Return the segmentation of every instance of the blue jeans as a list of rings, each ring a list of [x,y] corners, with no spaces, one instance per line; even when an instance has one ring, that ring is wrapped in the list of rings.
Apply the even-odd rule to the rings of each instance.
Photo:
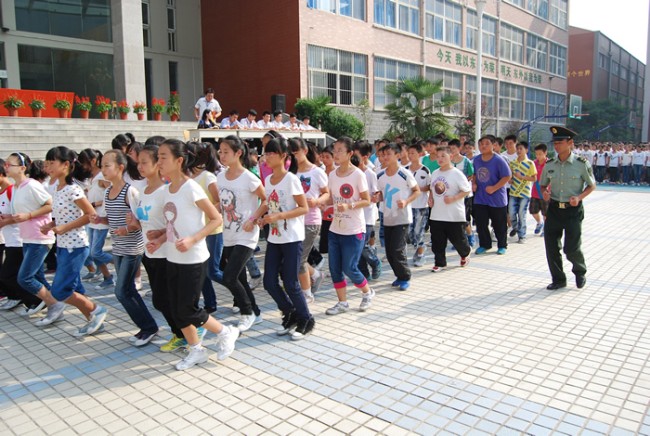
[[[253,253],[249,259],[246,263],[246,268],[247,268],[249,273],[250,273],[251,278],[257,278],[261,277],[262,274]]]
[[[377,268],[380,263],[380,261],[376,253],[376,249],[368,244],[373,230],[374,225],[366,225],[366,231],[364,240],[364,244],[358,265],[359,269],[366,278],[370,277],[370,273],[368,270],[368,264],[373,269]]]
[[[528,210],[528,206],[531,198],[522,197],[518,197],[510,196],[509,210],[509,214],[511,218],[512,228],[517,230],[519,238],[526,238],[526,214]]]
[[[381,247],[384,247],[385,245],[384,235],[383,212],[379,211],[379,238]]]
[[[213,286],[212,281],[223,284],[223,273],[220,268],[221,259],[223,248],[223,233],[221,233],[206,236],[206,244],[210,254],[207,264],[207,269],[202,292],[204,300],[204,306],[210,308],[216,308],[217,306],[216,294]]]
[[[88,228],[89,241],[90,245],[90,259],[98,266],[105,265],[111,262],[113,259],[113,255],[103,250],[106,237],[108,233],[108,229],[100,229]]]
[[[339,289],[346,286],[344,274],[353,282],[356,287],[362,287],[366,285],[367,281],[359,269],[358,265],[365,242],[365,235],[361,233],[354,235],[340,235],[330,231],[328,237],[328,251],[329,267],[331,276],[335,289]]]
[[[429,209],[427,208],[413,208],[412,211],[413,216],[413,220],[409,227],[409,238],[412,245],[417,248],[424,246],[424,239],[425,229],[428,221]]]
[[[81,282],[80,275],[81,270],[84,265],[89,253],[89,247],[72,248],[72,249],[57,247],[57,253],[58,265],[51,289],[52,296],[58,301],[65,301],[76,292],[81,294],[85,294],[85,290]]]
[[[116,274],[115,289],[115,294],[118,300],[122,305],[133,322],[144,332],[151,333],[157,331],[158,327],[139,293],[136,290],[134,281],[136,273],[140,266],[142,255],[126,255],[122,256],[114,255],[113,258]]]
[[[631,172],[632,168],[631,165],[627,165],[629,166],[623,166],[622,168],[623,176],[623,183],[629,183],[631,178]]]
[[[35,295],[44,287],[49,290],[50,286],[45,277],[44,270],[44,261],[47,256],[50,249],[49,245],[29,243],[23,243],[23,254],[24,258],[19,270],[17,279],[20,286],[28,292]]]
[[[278,244],[267,242],[265,262],[264,287],[276,303],[279,309],[285,315],[295,310],[297,319],[302,320],[307,320],[312,317],[307,305],[304,294],[301,289],[298,279],[298,273],[300,265],[300,260],[302,252],[302,241],[297,241],[289,243]],[[281,276],[284,286],[284,291],[279,283],[278,276]]]
[[[642,174],[643,174],[643,170],[644,166],[642,165],[633,165],[634,171],[634,181],[638,184],[640,183]]]

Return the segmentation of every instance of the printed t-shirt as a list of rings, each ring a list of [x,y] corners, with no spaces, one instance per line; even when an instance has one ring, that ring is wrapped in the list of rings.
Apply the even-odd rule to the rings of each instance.
[[[329,175],[329,188],[333,203],[333,217],[330,231],[340,235],[356,235],[364,233],[366,224],[363,209],[357,207],[353,209],[350,208],[342,212],[338,211],[336,205],[343,203],[349,204],[360,201],[362,192],[368,192],[368,186],[366,177],[363,171],[355,167],[348,175],[341,177],[337,174],[339,169],[332,171]]]
[[[101,202],[103,205],[94,207],[96,214],[100,217],[106,217],[105,207],[103,203],[105,190],[105,187],[100,186],[100,182],[105,181],[103,174],[100,171],[96,176],[91,179],[89,188],[87,194],[88,201],[92,203]],[[108,225],[103,223],[97,224],[90,223],[89,226],[90,228],[102,230],[103,229],[107,229],[110,227]]]
[[[406,200],[411,194],[413,189],[417,183],[411,172],[403,168],[398,168],[394,175],[388,175],[387,170],[381,172],[378,176],[378,186],[383,196],[383,222],[385,226],[394,226],[408,224],[412,222],[412,208],[410,204],[400,209],[397,204],[399,200]]]
[[[492,186],[498,183],[502,178],[511,176],[511,172],[506,159],[498,155],[493,154],[489,161],[484,161],[481,155],[476,156],[473,162],[475,173],[475,182],[478,186],[474,196],[474,204],[485,205],[492,207],[505,207],[507,204],[507,194],[505,186],[501,188],[492,194],[488,194],[485,190],[487,186]]]
[[[327,187],[327,174],[321,169],[314,165],[312,168],[304,172],[299,172],[296,174],[301,184],[306,197],[314,199],[320,197],[321,189]],[[322,217],[320,209],[318,207],[309,208],[308,212],[304,217],[305,225],[321,225],[322,221]]]
[[[52,217],[57,225],[61,225],[69,223],[83,216],[83,212],[77,205],[75,201],[85,198],[84,192],[80,186],[73,184],[71,185],[66,185],[54,192],[53,203]],[[65,233],[57,235],[57,248],[77,248],[89,246],[88,236],[84,226],[80,226]]]
[[[243,226],[258,209],[260,201],[255,192],[262,184],[261,180],[249,171],[244,171],[235,180],[229,180],[226,175],[227,171],[222,171],[217,176],[220,202],[223,218],[223,234],[224,246],[230,247],[231,246],[239,245],[254,249],[257,245],[259,238],[259,228],[255,225],[250,233],[243,230]]]
[[[415,179],[420,190],[430,185],[430,180],[431,174],[428,168],[423,165],[419,167],[416,171],[411,171],[411,165],[408,165],[405,169],[409,170]],[[412,209],[417,209],[428,208],[428,200],[429,192],[422,191],[418,196],[411,204]]]
[[[291,211],[298,206],[293,196],[304,194],[303,188],[298,177],[292,173],[286,173],[282,179],[276,185],[271,182],[272,175],[268,176],[265,183],[265,192],[267,197],[268,211],[269,214]],[[288,243],[305,240],[304,214],[300,216],[293,218],[279,220],[270,224],[268,240],[270,243],[280,244]]]
[[[165,258],[168,244],[164,242],[153,254],[146,249],[146,244],[151,241],[147,236],[147,232],[151,230],[164,230],[166,225],[163,214],[163,209],[164,199],[166,195],[167,185],[163,184],[154,191],[148,194],[144,190],[140,192],[135,215],[139,221],[141,226],[145,244],[145,255],[149,258]]]
[[[444,203],[444,197],[457,195],[461,192],[471,192],[471,184],[463,172],[453,167],[448,170],[437,169],[432,175],[430,188],[434,199],[430,215],[431,221],[456,222],[465,222],[466,220],[464,201],[461,199],[450,204]]]
[[[7,247],[22,247],[22,240],[20,236],[20,230],[17,224],[11,224],[1,227],[0,235],[3,239],[2,243]],[[7,215],[11,215],[11,201],[13,193],[13,189],[14,185],[10,185],[0,193],[0,214]]]
[[[217,177],[213,172],[203,170],[200,174],[193,178],[194,181],[199,184],[206,194],[210,202],[214,205],[215,200],[209,190],[209,186],[213,184],[217,184]],[[223,230],[223,226],[219,226],[210,235],[220,234]],[[207,225],[207,216],[205,222]]]
[[[530,198],[531,194],[531,188],[532,182],[520,179],[514,176],[515,173],[521,173],[525,176],[529,177],[537,175],[535,164],[529,158],[524,158],[524,161],[515,160],[510,162],[510,166],[513,176],[510,181],[511,187],[509,196],[524,198]]]

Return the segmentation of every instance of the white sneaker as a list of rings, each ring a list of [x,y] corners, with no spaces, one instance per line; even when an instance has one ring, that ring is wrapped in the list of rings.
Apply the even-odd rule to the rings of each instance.
[[[236,341],[239,336],[240,332],[238,329],[232,326],[223,326],[223,330],[218,336],[219,341],[218,345],[217,356],[218,360],[224,360],[230,356],[234,350]]]
[[[177,370],[182,371],[186,370],[198,364],[204,363],[208,361],[208,355],[207,350],[203,347],[197,348],[189,347],[189,352],[187,356],[176,364],[175,367]]]
[[[314,295],[312,292],[306,293],[308,292],[303,291],[304,296],[307,303],[307,304],[311,304],[314,303],[315,299]]]
[[[328,315],[336,315],[338,314],[347,312],[349,309],[349,305],[348,301],[344,302],[338,301],[336,305],[328,309],[324,312]]]
[[[97,306],[95,310],[91,314],[91,318],[88,323],[79,329],[74,335],[80,337],[92,334],[99,330],[103,323],[108,313],[107,309],[101,306]]]
[[[262,280],[263,280],[262,276],[258,276],[260,277],[252,278],[249,282],[249,286],[251,290],[254,290],[262,284]]]
[[[135,279],[135,288],[137,291],[141,291],[142,289],[142,282],[141,277]]]
[[[0,310],[10,310],[15,308],[16,307],[21,304],[21,300],[17,300],[7,299],[4,304],[0,306]]]
[[[38,313],[42,311],[46,308],[46,302],[42,301],[36,306],[31,308],[27,308],[24,313],[23,315],[26,316],[30,316]]]
[[[237,314],[240,313],[240,308],[236,306],[233,306],[231,310],[233,314]]]
[[[247,315],[243,315],[243,313],[240,317],[240,319],[237,327],[240,332],[244,332],[250,329],[255,322],[256,316],[253,314]]]
[[[143,346],[147,344],[153,340],[157,335],[159,331],[154,331],[156,332],[148,333],[142,333],[133,343],[134,346],[139,347]]]
[[[264,319],[261,313],[259,313],[261,314],[255,317],[254,325],[256,325],[261,324],[264,320]]]
[[[372,300],[375,295],[375,291],[371,288],[370,291],[366,293],[362,293],[362,300],[359,307],[359,311],[363,312],[367,310],[372,304]]]
[[[35,322],[35,325],[41,327],[49,325],[61,320],[65,318],[64,317],[65,303],[59,302],[48,308],[48,311],[46,316]]]

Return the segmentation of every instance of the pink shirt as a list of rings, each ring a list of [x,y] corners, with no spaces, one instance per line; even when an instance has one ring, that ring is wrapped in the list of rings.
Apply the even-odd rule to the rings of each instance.
[[[542,172],[545,166],[546,162],[545,162],[541,164],[535,158],[534,162],[537,172],[537,180],[533,185],[531,194],[532,198],[536,198],[538,199],[542,198],[540,195],[541,187],[539,183],[540,178],[542,174]]]
[[[12,209],[14,214],[23,213],[31,213],[43,206],[47,201],[52,199],[52,197],[41,183],[33,179],[29,178],[19,185],[15,185],[12,200]],[[18,224],[23,243],[46,244],[53,244],[55,241],[54,233],[50,231],[45,236],[40,230],[41,226],[52,222],[51,213],[46,214],[36,217]]]
[[[361,200],[360,192],[368,192],[368,186],[366,177],[363,171],[355,167],[351,174],[344,177],[339,177],[336,169],[329,174],[329,188],[332,198],[334,206],[334,214],[330,230],[331,231],[340,235],[354,235],[365,233],[366,225],[363,208],[356,207],[353,209],[348,209],[343,212],[337,211],[336,205],[340,203],[349,203],[357,202]]]

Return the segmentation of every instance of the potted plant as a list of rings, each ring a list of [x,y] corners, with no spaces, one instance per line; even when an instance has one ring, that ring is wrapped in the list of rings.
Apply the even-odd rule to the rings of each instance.
[[[53,108],[58,109],[60,118],[68,118],[68,114],[72,106],[71,102],[63,98],[56,98],[54,105],[53,103]]]
[[[177,91],[171,91],[166,108],[166,112],[170,117],[171,121],[178,121],[180,114],[180,104],[179,97]]]
[[[147,108],[145,103],[136,101],[133,105],[133,112],[137,114],[138,120],[144,120],[146,114]]]
[[[40,118],[42,114],[42,109],[43,111],[46,107],[46,102],[41,98],[36,96],[30,101],[29,106],[32,110],[33,117],[38,117]]]
[[[132,110],[130,106],[126,100],[122,100],[117,103],[117,109],[120,115],[120,119],[125,121],[128,117],[128,113]]]
[[[100,119],[108,119],[108,112],[112,107],[111,100],[103,96],[96,96],[95,103],[95,108],[100,115]]]
[[[89,97],[85,96],[81,97],[75,95],[75,107],[80,113],[82,119],[89,119],[89,113],[92,108],[92,104],[90,101]]]
[[[15,95],[11,96],[10,94],[6,99],[2,101],[2,105],[8,110],[9,116],[17,116],[18,109],[22,108],[24,106],[24,102]]]
[[[152,98],[152,104],[151,108],[153,116],[154,121],[160,121],[162,116],[162,113],[165,109],[165,103],[164,99],[162,99]]]

